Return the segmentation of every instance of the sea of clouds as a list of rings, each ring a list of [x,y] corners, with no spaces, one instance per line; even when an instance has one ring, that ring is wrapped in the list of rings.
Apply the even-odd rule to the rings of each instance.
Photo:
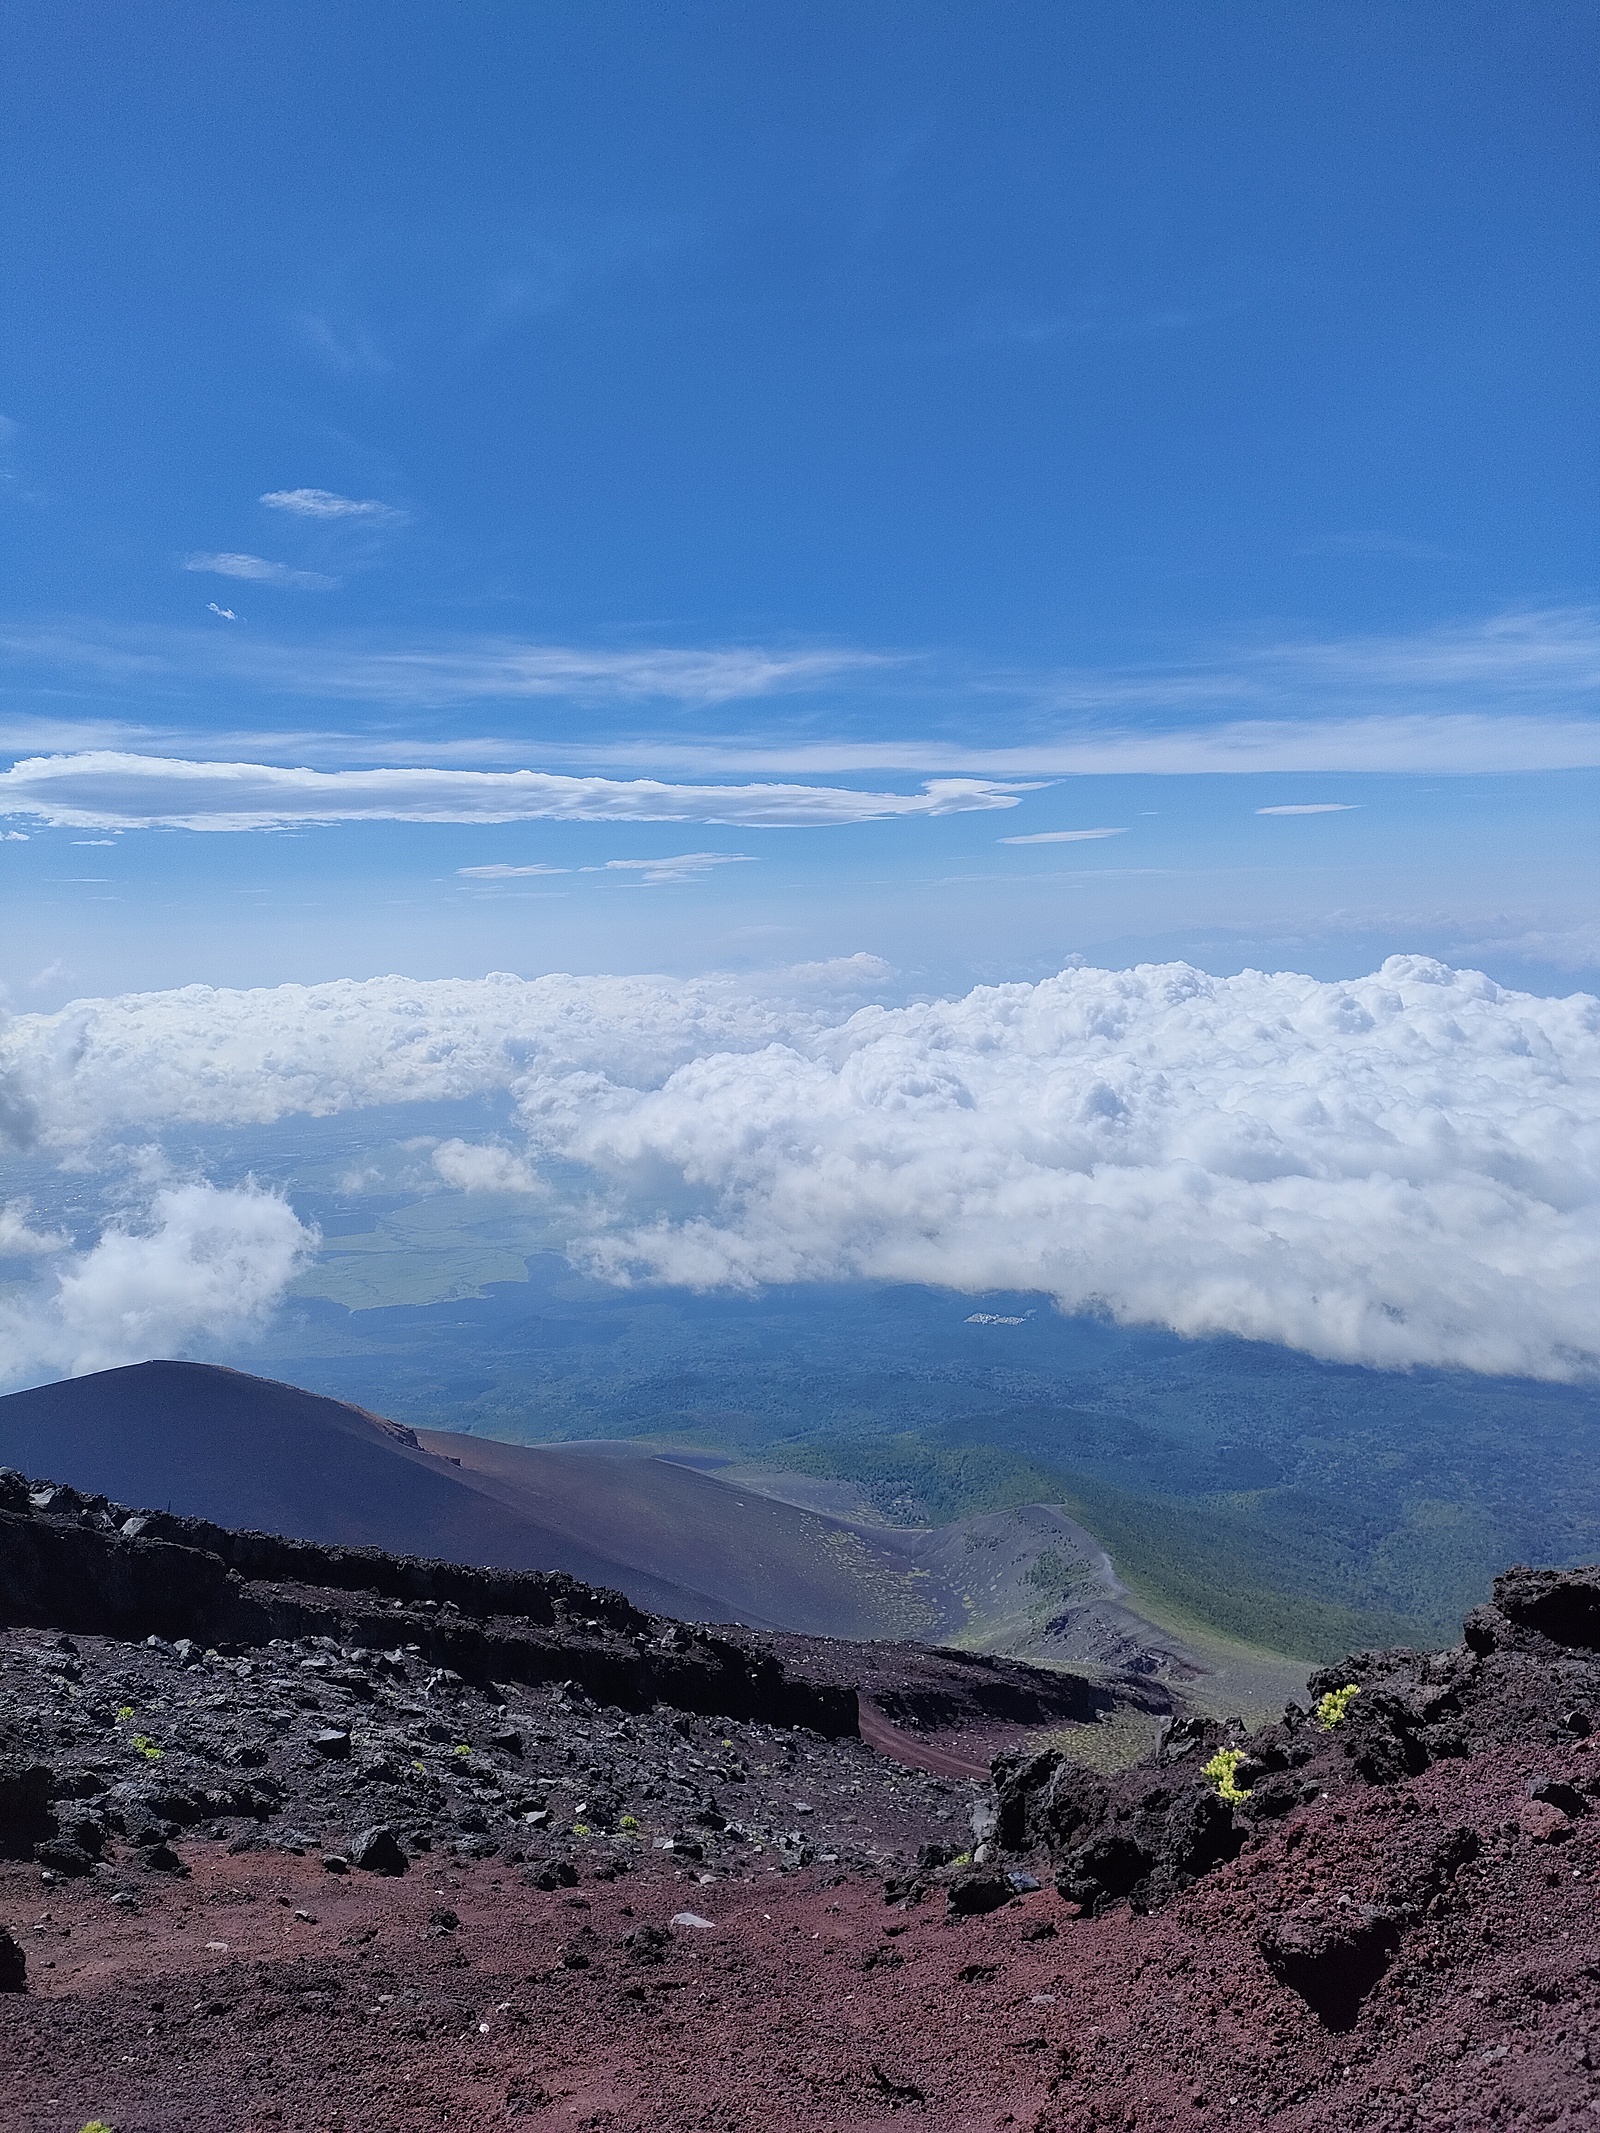
[[[1600,1000],[1527,996],[1421,957],[1394,957],[1370,978],[1329,983],[1286,972],[1215,978],[1184,965],[1086,969],[904,1006],[859,1003],[891,975],[865,956],[773,977],[386,979],[241,992],[192,987],[14,1018],[0,1030],[0,1116],[14,1140],[80,1165],[114,1141],[158,1140],[167,1127],[265,1124],[290,1116],[490,1095],[512,1100],[520,1133],[432,1148],[436,1189],[548,1197],[561,1177],[574,1259],[611,1279],[717,1287],[859,1278],[1046,1293],[1066,1310],[1093,1309],[1194,1335],[1230,1332],[1341,1361],[1571,1378],[1600,1371]],[[8,1377],[173,1351],[192,1333],[258,1325],[317,1242],[281,1197],[170,1180],[86,1251],[45,1235],[0,1251],[33,1251],[49,1275],[0,1318],[0,1367]]]

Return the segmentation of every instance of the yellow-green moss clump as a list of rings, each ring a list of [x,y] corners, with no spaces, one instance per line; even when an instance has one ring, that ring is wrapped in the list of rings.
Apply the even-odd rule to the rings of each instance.
[[[1325,1693],[1320,1699],[1316,1707],[1315,1716],[1323,1730],[1331,1730],[1347,1716],[1352,1703],[1360,1694],[1359,1684],[1348,1684],[1338,1689]]]
[[[1203,1769],[1203,1774],[1214,1786],[1219,1797],[1229,1805],[1250,1798],[1249,1788],[1240,1788],[1237,1782],[1237,1772],[1246,1759],[1242,1751],[1235,1749],[1223,1749],[1213,1756]]]

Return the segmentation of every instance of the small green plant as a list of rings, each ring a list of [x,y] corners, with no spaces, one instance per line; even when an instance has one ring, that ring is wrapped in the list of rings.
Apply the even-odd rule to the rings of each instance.
[[[638,1818],[630,1814],[624,1814],[619,1818],[618,1825],[619,1831],[632,1833],[638,1831],[640,1827]]]
[[[590,1825],[582,1822],[575,1822],[573,1826],[573,1834],[581,1838],[586,1838],[593,1833]]]
[[[147,1736],[137,1732],[132,1738],[132,1745],[136,1752],[146,1760],[153,1761],[161,1759],[165,1752]]]
[[[120,1724],[132,1719],[134,1715],[134,1707],[126,1704],[117,1708],[115,1715],[115,1721]]]
[[[1222,1749],[1203,1768],[1203,1774],[1214,1786],[1219,1798],[1231,1805],[1250,1798],[1249,1788],[1241,1788],[1237,1782],[1237,1772],[1246,1759],[1243,1751],[1236,1749]]]
[[[114,2129],[107,2121],[96,2119],[87,2123],[82,2129],[82,2133],[114,2133]]]
[[[1318,1702],[1315,1713],[1316,1719],[1323,1730],[1331,1730],[1347,1716],[1351,1705],[1361,1692],[1358,1684],[1348,1684],[1338,1689],[1325,1693]]]
[[[463,1757],[469,1756],[472,1752],[470,1745],[464,1743],[460,1743],[455,1746],[453,1751],[455,1755]]]

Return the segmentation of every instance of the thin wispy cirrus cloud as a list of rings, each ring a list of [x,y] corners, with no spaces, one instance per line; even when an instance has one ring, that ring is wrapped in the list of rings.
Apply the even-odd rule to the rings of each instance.
[[[265,492],[258,499],[263,506],[300,517],[323,522],[358,522],[373,526],[402,524],[411,515],[398,507],[373,499],[353,499],[316,486],[291,489]]]
[[[700,786],[523,771],[496,772],[410,767],[329,772],[250,763],[201,762],[99,751],[79,755],[24,759],[0,774],[0,816],[22,816],[70,828],[165,828],[234,832],[363,821],[502,824],[520,821],[688,821],[762,827],[822,826],[1013,807],[1026,787],[973,779],[930,780],[912,794],[790,784]]]
[[[1422,1364],[1568,1380],[1600,1372],[1600,1001],[1529,996],[1422,957],[1398,956],[1366,978],[1336,982],[1251,970],[1220,979],[1183,964],[1091,969],[903,1005],[861,1004],[858,970],[708,978],[379,979],[229,992],[196,985],[15,1018],[0,1031],[0,1081],[41,1148],[66,1158],[117,1137],[499,1094],[516,1105],[521,1137],[453,1144],[434,1170],[462,1189],[556,1193],[573,1262],[606,1280],[710,1290],[846,1280],[910,1281],[972,1293],[1021,1289],[1123,1321],[1279,1343],[1331,1360],[1397,1369]],[[222,1296],[229,1267],[256,1319],[309,1245],[287,1208],[260,1199],[152,1202],[140,1254],[119,1237],[92,1269],[106,1296],[122,1282],[140,1310],[177,1310],[170,1270],[191,1264],[202,1302]],[[20,1352],[66,1368],[113,1351],[118,1319],[61,1308]]]
[[[1254,812],[1261,816],[1309,816],[1357,810],[1358,803],[1326,802],[1312,802],[1274,805],[1257,808]]]
[[[1099,841],[1127,833],[1126,827],[1095,827],[1097,828],[1059,830],[1004,837],[998,840],[1001,844],[1019,846]]]
[[[626,885],[650,887],[696,880],[723,864],[752,863],[753,855],[704,852],[635,859],[618,859],[572,869],[540,863],[522,865],[499,863],[461,867],[456,870],[458,878],[473,881],[501,881],[572,874],[623,874],[639,877]]]
[[[984,668],[934,649],[817,645],[602,646],[535,642],[503,636],[388,643],[334,639],[294,643],[262,633],[114,630],[76,625],[12,625],[0,639],[20,670],[34,669],[52,694],[68,674],[116,687],[126,704],[159,685],[164,719],[183,692],[225,682],[233,692],[374,706],[383,713],[380,731],[254,732],[268,756],[292,745],[314,760],[417,761],[419,743],[395,732],[397,718],[540,701],[723,714],[739,702],[832,697],[778,730],[697,732],[656,721],[644,730],[527,736],[493,730],[428,736],[437,761],[638,767],[703,775],[938,774],[981,776],[1492,773],[1600,767],[1600,611],[1576,607],[1523,612],[1406,635],[1237,643],[1156,664],[1070,669]],[[100,738],[93,720],[74,729],[83,746]],[[193,754],[180,727],[160,743]],[[287,569],[258,558],[223,558],[261,570]]]
[[[598,867],[586,867],[579,871],[625,874],[638,877],[629,881],[627,885],[637,887],[655,887],[700,879],[716,868],[729,864],[754,863],[753,856],[748,854],[699,852],[648,859],[617,859],[604,862]]]
[[[309,590],[329,590],[340,584],[339,578],[321,572],[294,568],[283,563],[240,552],[194,552],[185,558],[183,567],[187,570],[288,589]]]
[[[504,863],[491,863],[457,868],[457,877],[468,880],[497,881],[563,875],[573,870],[543,863],[518,864]]]

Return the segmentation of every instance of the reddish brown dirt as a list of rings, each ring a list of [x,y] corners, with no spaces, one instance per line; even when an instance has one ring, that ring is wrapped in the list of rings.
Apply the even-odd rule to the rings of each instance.
[[[75,2133],[96,2115],[123,2133],[370,2133],[450,2126],[789,2133],[924,2127],[928,2133],[1086,2133],[1093,2128],[1299,2132],[1600,2125],[1600,1817],[1527,1813],[1528,1752],[1508,1749],[1437,1765],[1416,1779],[1315,1801],[1159,1914],[1078,1920],[1051,1890],[1028,1895],[983,1918],[949,1920],[936,1894],[912,1910],[887,1908],[875,1884],[775,1872],[703,1885],[652,1859],[621,1881],[543,1894],[502,1863],[425,1862],[399,1882],[328,1875],[315,1860],[184,1843],[189,1881],[140,1881],[132,1914],[89,1879],[41,1890],[37,1868],[0,1867],[0,1915],[29,1946],[31,1990],[0,1997],[0,2059],[7,2133]],[[1476,1829],[1483,1850],[1415,1923],[1349,2029],[1330,2029],[1266,1969],[1255,1940],[1262,1926],[1304,1902],[1358,1901],[1445,1827]],[[1538,1752],[1540,1770],[1575,1785],[1593,1781],[1600,1751],[1577,1746]],[[664,1959],[649,1962],[623,1941],[642,1926],[669,1928]],[[687,1908],[711,1925],[669,1926]]]
[[[980,1756],[949,1743],[959,1735],[943,1739],[920,1739],[886,1719],[867,1697],[860,1699],[860,1738],[875,1750],[913,1768],[948,1777],[969,1777],[988,1782],[992,1754]]]

